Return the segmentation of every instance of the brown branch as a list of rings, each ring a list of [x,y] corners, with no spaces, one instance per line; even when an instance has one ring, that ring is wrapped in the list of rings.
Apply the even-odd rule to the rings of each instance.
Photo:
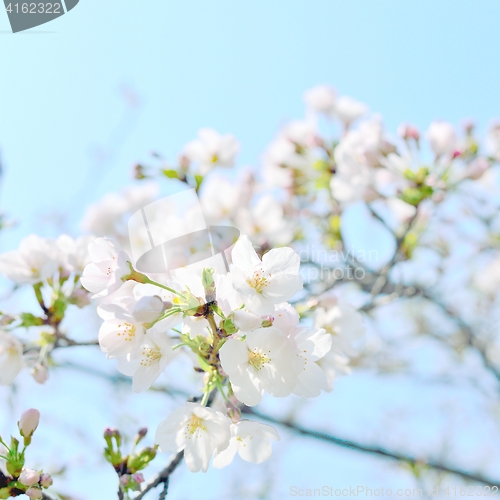
[[[256,411],[251,408],[243,407],[242,413],[250,414],[274,424],[283,426],[299,434],[331,443],[342,447],[375,455],[386,458],[395,460],[413,465],[419,465],[439,471],[456,475],[461,477],[469,481],[473,481],[491,486],[500,486],[500,480],[492,479],[478,474],[472,473],[451,467],[436,461],[419,459],[410,455],[389,451],[380,447],[360,444],[353,441],[338,438],[321,432],[317,432],[300,426],[290,421],[282,421]]]
[[[168,491],[168,484],[170,476],[175,470],[181,462],[184,456],[184,451],[181,451],[174,456],[172,458],[165,468],[147,483],[142,491],[134,500],[140,500],[144,498],[146,494],[163,483],[165,485],[162,494],[164,499],[166,496],[166,491]]]

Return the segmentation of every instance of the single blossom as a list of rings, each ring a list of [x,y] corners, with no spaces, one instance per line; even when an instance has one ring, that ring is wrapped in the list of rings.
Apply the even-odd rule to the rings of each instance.
[[[231,435],[229,419],[222,413],[195,403],[185,403],[183,406],[173,411],[159,426],[156,433],[155,442],[159,447],[160,451],[165,452],[177,453],[184,450],[184,455],[188,469],[192,472],[207,471],[213,452],[218,453],[228,447]]]
[[[228,339],[219,351],[223,370],[228,374],[235,396],[243,403],[249,406],[254,406],[260,402],[265,391],[276,397],[284,397],[290,395],[296,385],[301,362],[290,339],[283,333],[275,327],[269,327],[258,329],[248,333],[244,340],[232,338]]]
[[[104,296],[114,292],[120,288],[123,284],[122,278],[130,273],[129,258],[119,244],[108,238],[98,238],[88,246],[89,255],[92,262],[85,267],[81,280],[82,286],[97,296]]]
[[[321,112],[331,116],[335,113],[335,105],[337,97],[335,90],[331,87],[327,85],[319,85],[305,92],[304,99],[309,108],[317,112]]]
[[[328,381],[326,373],[317,362],[322,358],[330,351],[332,344],[332,337],[323,329],[310,329],[306,327],[298,327],[289,335],[296,347],[296,351],[302,364],[298,374],[297,382],[293,390],[294,394],[305,397],[316,397],[320,395],[321,390],[328,390]]]
[[[23,353],[23,345],[17,338],[6,332],[0,330],[0,385],[11,385],[24,366]]]
[[[357,352],[352,348],[352,342],[360,338],[365,332],[366,328],[364,322],[363,315],[350,305],[346,303],[340,302],[327,310],[323,308],[318,308],[315,317],[315,327],[325,329],[332,337],[332,348],[339,352],[349,355],[353,355]]]
[[[368,108],[365,104],[358,101],[350,97],[346,96],[341,96],[336,100],[335,107],[335,114],[340,121],[347,127],[353,122],[368,112]]]
[[[59,259],[58,248],[54,241],[34,235],[30,235],[22,240],[18,250],[11,251],[0,255],[0,272],[10,279],[20,284],[27,283],[33,284],[38,283],[52,276],[57,270]]]
[[[298,291],[302,289],[302,279],[299,273],[300,259],[297,253],[291,248],[272,249],[264,255],[261,261],[247,236],[242,236],[235,245],[232,251],[231,275],[235,289],[240,293],[247,309],[256,314],[263,315],[273,314],[274,305],[290,299]]]
[[[433,121],[430,125],[426,133],[426,137],[433,152],[438,156],[449,154],[451,154],[457,149],[457,139],[454,127],[451,123],[443,121]]]
[[[214,457],[213,464],[214,467],[219,469],[231,464],[237,452],[244,461],[259,464],[269,459],[272,454],[272,449],[271,440],[280,441],[279,433],[271,426],[256,422],[245,420],[239,422],[231,425],[231,437],[229,446]]]
[[[173,353],[168,335],[158,332],[151,329],[143,337],[142,345],[134,352],[128,354],[119,360],[118,367],[119,371],[128,376],[133,376],[133,382],[132,388],[134,392],[141,392],[150,388],[151,386],[165,370],[167,363],[171,360]]]
[[[199,163],[200,173],[205,175],[213,166],[233,167],[236,156],[240,148],[240,144],[233,135],[222,135],[213,129],[205,128],[198,131],[198,139],[186,144],[184,154],[190,160]]]

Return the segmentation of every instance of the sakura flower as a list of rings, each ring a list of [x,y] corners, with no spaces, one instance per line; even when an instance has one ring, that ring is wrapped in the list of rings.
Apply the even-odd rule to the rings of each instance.
[[[229,338],[219,351],[222,368],[228,375],[234,392],[239,401],[249,406],[254,406],[260,402],[265,391],[276,397],[284,397],[290,395],[297,382],[297,373],[300,368],[300,364],[292,343],[285,334],[273,327],[255,329],[247,334],[244,340]]]
[[[245,420],[239,422],[231,425],[231,437],[229,446],[214,457],[213,464],[214,468],[219,469],[231,464],[237,452],[244,461],[259,464],[269,459],[272,454],[271,440],[279,441],[280,439],[277,431],[271,426],[256,422]]]
[[[127,254],[123,251],[119,244],[108,238],[97,238],[94,242],[90,243],[88,247],[89,252],[92,262],[85,267],[81,280],[82,285],[88,290],[98,296],[105,296],[119,289],[123,283],[122,278],[131,272],[129,265],[130,259]]]
[[[177,453],[184,449],[184,455],[188,469],[192,472],[207,471],[212,454],[220,452],[228,447],[231,435],[229,419],[220,412],[197,404],[188,402],[171,413],[167,419],[160,423],[156,433],[155,443],[159,445],[160,451],[165,452]]]
[[[57,271],[58,263],[58,254],[56,244],[52,240],[48,240],[35,235],[30,235],[22,240],[18,250],[11,251],[0,255],[0,272],[10,279],[20,284],[27,283],[33,284],[38,283],[50,277]]]
[[[457,146],[457,140],[455,130],[451,123],[443,121],[433,121],[430,125],[426,133],[426,137],[433,152],[438,156],[453,153]]]
[[[273,314],[273,325],[284,333],[288,335],[291,331],[295,329],[299,323],[300,317],[297,311],[288,303],[283,303],[277,305],[275,310]]]
[[[334,89],[327,85],[319,85],[305,92],[304,99],[309,108],[317,112],[321,112],[331,116],[334,114],[336,98],[336,93]]]
[[[259,198],[256,204],[250,207],[239,209],[235,218],[237,225],[241,232],[249,236],[255,242],[260,245],[266,244],[270,246],[289,243],[293,239],[294,233],[293,228],[290,222],[284,218],[284,212],[282,204],[270,195],[266,195]]]
[[[101,349],[110,358],[120,357],[134,352],[140,348],[144,339],[145,331],[144,325],[133,316],[125,301],[117,299],[111,303],[98,306],[97,312],[104,321],[100,328],[98,338]]]
[[[88,248],[89,244],[95,240],[95,237],[87,235],[74,239],[68,235],[62,234],[56,241],[59,250],[62,266],[66,271],[70,273],[72,272],[78,275],[81,275],[84,269],[91,261]]]
[[[297,383],[293,390],[294,394],[305,397],[316,397],[320,395],[321,390],[328,390],[328,381],[324,370],[316,363],[331,350],[332,342],[332,337],[323,329],[315,329],[311,330],[306,327],[298,327],[291,333],[290,338],[294,341],[299,359],[302,363],[301,370],[299,370]]]
[[[348,128],[352,122],[364,115],[368,112],[368,107],[364,104],[350,97],[346,96],[342,96],[337,99],[335,106],[335,114],[342,123]]]
[[[0,331],[0,385],[11,385],[24,366],[23,353],[23,345],[18,339],[6,332]]]
[[[302,279],[299,274],[300,259],[297,253],[291,248],[285,248],[273,249],[266,253],[261,261],[247,236],[242,236],[235,245],[232,251],[231,275],[235,289],[241,294],[247,309],[256,314],[263,315],[272,314],[274,310],[274,305],[289,299],[298,291],[302,289]]]
[[[150,330],[143,336],[142,344],[136,352],[130,353],[119,360],[118,366],[118,370],[125,375],[133,377],[133,381],[132,390],[137,393],[149,389],[152,385],[164,371],[173,354],[168,336],[166,334]]]
[[[199,163],[200,171],[202,175],[206,173],[214,166],[231,167],[234,165],[235,157],[238,152],[240,147],[239,143],[233,135],[221,135],[215,130],[208,128],[203,128],[198,133],[199,138],[187,144],[184,153],[190,160]]]
[[[363,317],[355,308],[348,304],[344,303],[339,303],[328,310],[319,307],[316,312],[315,323],[315,327],[325,329],[332,337],[332,349],[348,355],[354,355],[355,351],[352,346],[352,341],[359,339],[365,333],[365,327]]]

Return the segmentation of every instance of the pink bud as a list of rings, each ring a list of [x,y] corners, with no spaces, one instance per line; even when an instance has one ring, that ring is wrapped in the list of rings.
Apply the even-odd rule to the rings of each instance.
[[[48,377],[48,368],[40,364],[38,364],[31,370],[31,374],[35,381],[40,384],[44,384],[47,381]]]
[[[19,477],[19,481],[22,483],[27,486],[32,486],[38,483],[40,479],[40,476],[37,471],[36,471],[32,469],[24,469]]]
[[[420,134],[418,130],[415,126],[409,124],[403,123],[398,127],[398,134],[405,140],[412,139],[418,142],[420,138]]]
[[[40,483],[43,488],[48,488],[53,484],[53,480],[51,476],[50,475],[46,473],[42,473],[40,477]]]
[[[145,481],[144,477],[142,473],[136,473],[134,474],[133,474],[132,478],[135,483],[140,484],[144,482]]]
[[[22,414],[18,425],[20,432],[23,437],[31,437],[37,428],[39,424],[40,416],[40,412],[35,409],[29,409]]]
[[[30,487],[26,492],[26,494],[31,500],[40,499],[41,499],[43,495],[41,490],[37,488]]]
[[[457,150],[453,152],[453,158],[455,158],[461,155],[461,152]]]

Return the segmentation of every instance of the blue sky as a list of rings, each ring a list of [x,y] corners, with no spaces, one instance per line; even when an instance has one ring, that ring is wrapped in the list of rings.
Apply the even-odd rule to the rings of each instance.
[[[394,132],[401,121],[412,121],[424,130],[433,119],[442,118],[458,124],[462,118],[474,117],[481,127],[500,114],[499,78],[500,2],[491,0],[472,3],[461,0],[378,1],[298,0],[249,1],[219,0],[189,2],[152,0],[146,2],[82,0],[74,10],[49,24],[15,35],[7,33],[10,29],[6,13],[0,11],[0,147],[6,173],[0,190],[0,208],[19,221],[17,228],[0,234],[0,252],[14,247],[28,232],[51,233],[48,224],[41,224],[56,210],[68,218],[68,228],[77,235],[77,223],[88,203],[131,182],[130,169],[135,162],[146,160],[151,151],[159,151],[172,160],[201,127],[210,126],[222,132],[235,134],[242,143],[239,165],[254,164],[281,124],[303,114],[302,94],[306,89],[324,82],[366,103],[372,111],[382,114],[389,130]],[[309,481],[312,486],[332,477],[327,462],[348,466],[343,470],[349,480],[372,470],[372,458],[361,462],[359,455],[334,453],[318,444],[313,444],[320,465]],[[378,397],[380,387],[371,390],[366,381],[340,382],[336,408],[359,403],[359,416]],[[219,475],[199,476],[197,484],[183,471],[183,481],[173,486],[176,492],[185,491],[218,480]],[[296,448],[283,468],[288,470],[280,486],[286,490],[300,464],[301,448]],[[133,88],[142,103],[135,109],[128,108],[122,96],[122,88]],[[32,392],[43,406],[49,392],[36,392],[31,384]],[[363,401],[353,401],[349,387],[358,389]],[[395,403],[404,391],[391,388]],[[82,398],[91,390],[82,379]],[[387,463],[377,461],[378,473]],[[97,434],[104,423],[95,421]],[[104,152],[105,160],[98,160],[98,151]],[[440,397],[449,393],[444,387]]]
[[[498,75],[500,36],[497,26],[500,4],[494,0],[475,3],[454,0],[405,2],[399,0],[370,2],[320,1],[182,2],[151,0],[146,3],[82,0],[73,11],[48,24],[23,33],[9,34],[7,14],[0,12],[0,56],[2,71],[0,82],[0,143],[6,172],[0,200],[0,207],[22,222],[16,230],[3,236],[2,248],[15,246],[20,238],[32,230],[45,231],[39,220],[56,209],[66,213],[75,228],[85,205],[110,190],[130,182],[129,170],[134,161],[147,159],[153,149],[172,159],[203,125],[234,134],[242,141],[240,164],[256,164],[264,147],[285,120],[303,115],[302,92],[317,83],[330,83],[341,92],[366,102],[373,111],[381,113],[392,132],[405,119],[425,128],[432,119],[441,118],[456,122],[465,117],[475,117],[481,126],[500,113]],[[128,111],[120,90],[124,87],[132,88],[139,95],[141,107]],[[109,159],[97,162],[98,151],[104,151]]]

